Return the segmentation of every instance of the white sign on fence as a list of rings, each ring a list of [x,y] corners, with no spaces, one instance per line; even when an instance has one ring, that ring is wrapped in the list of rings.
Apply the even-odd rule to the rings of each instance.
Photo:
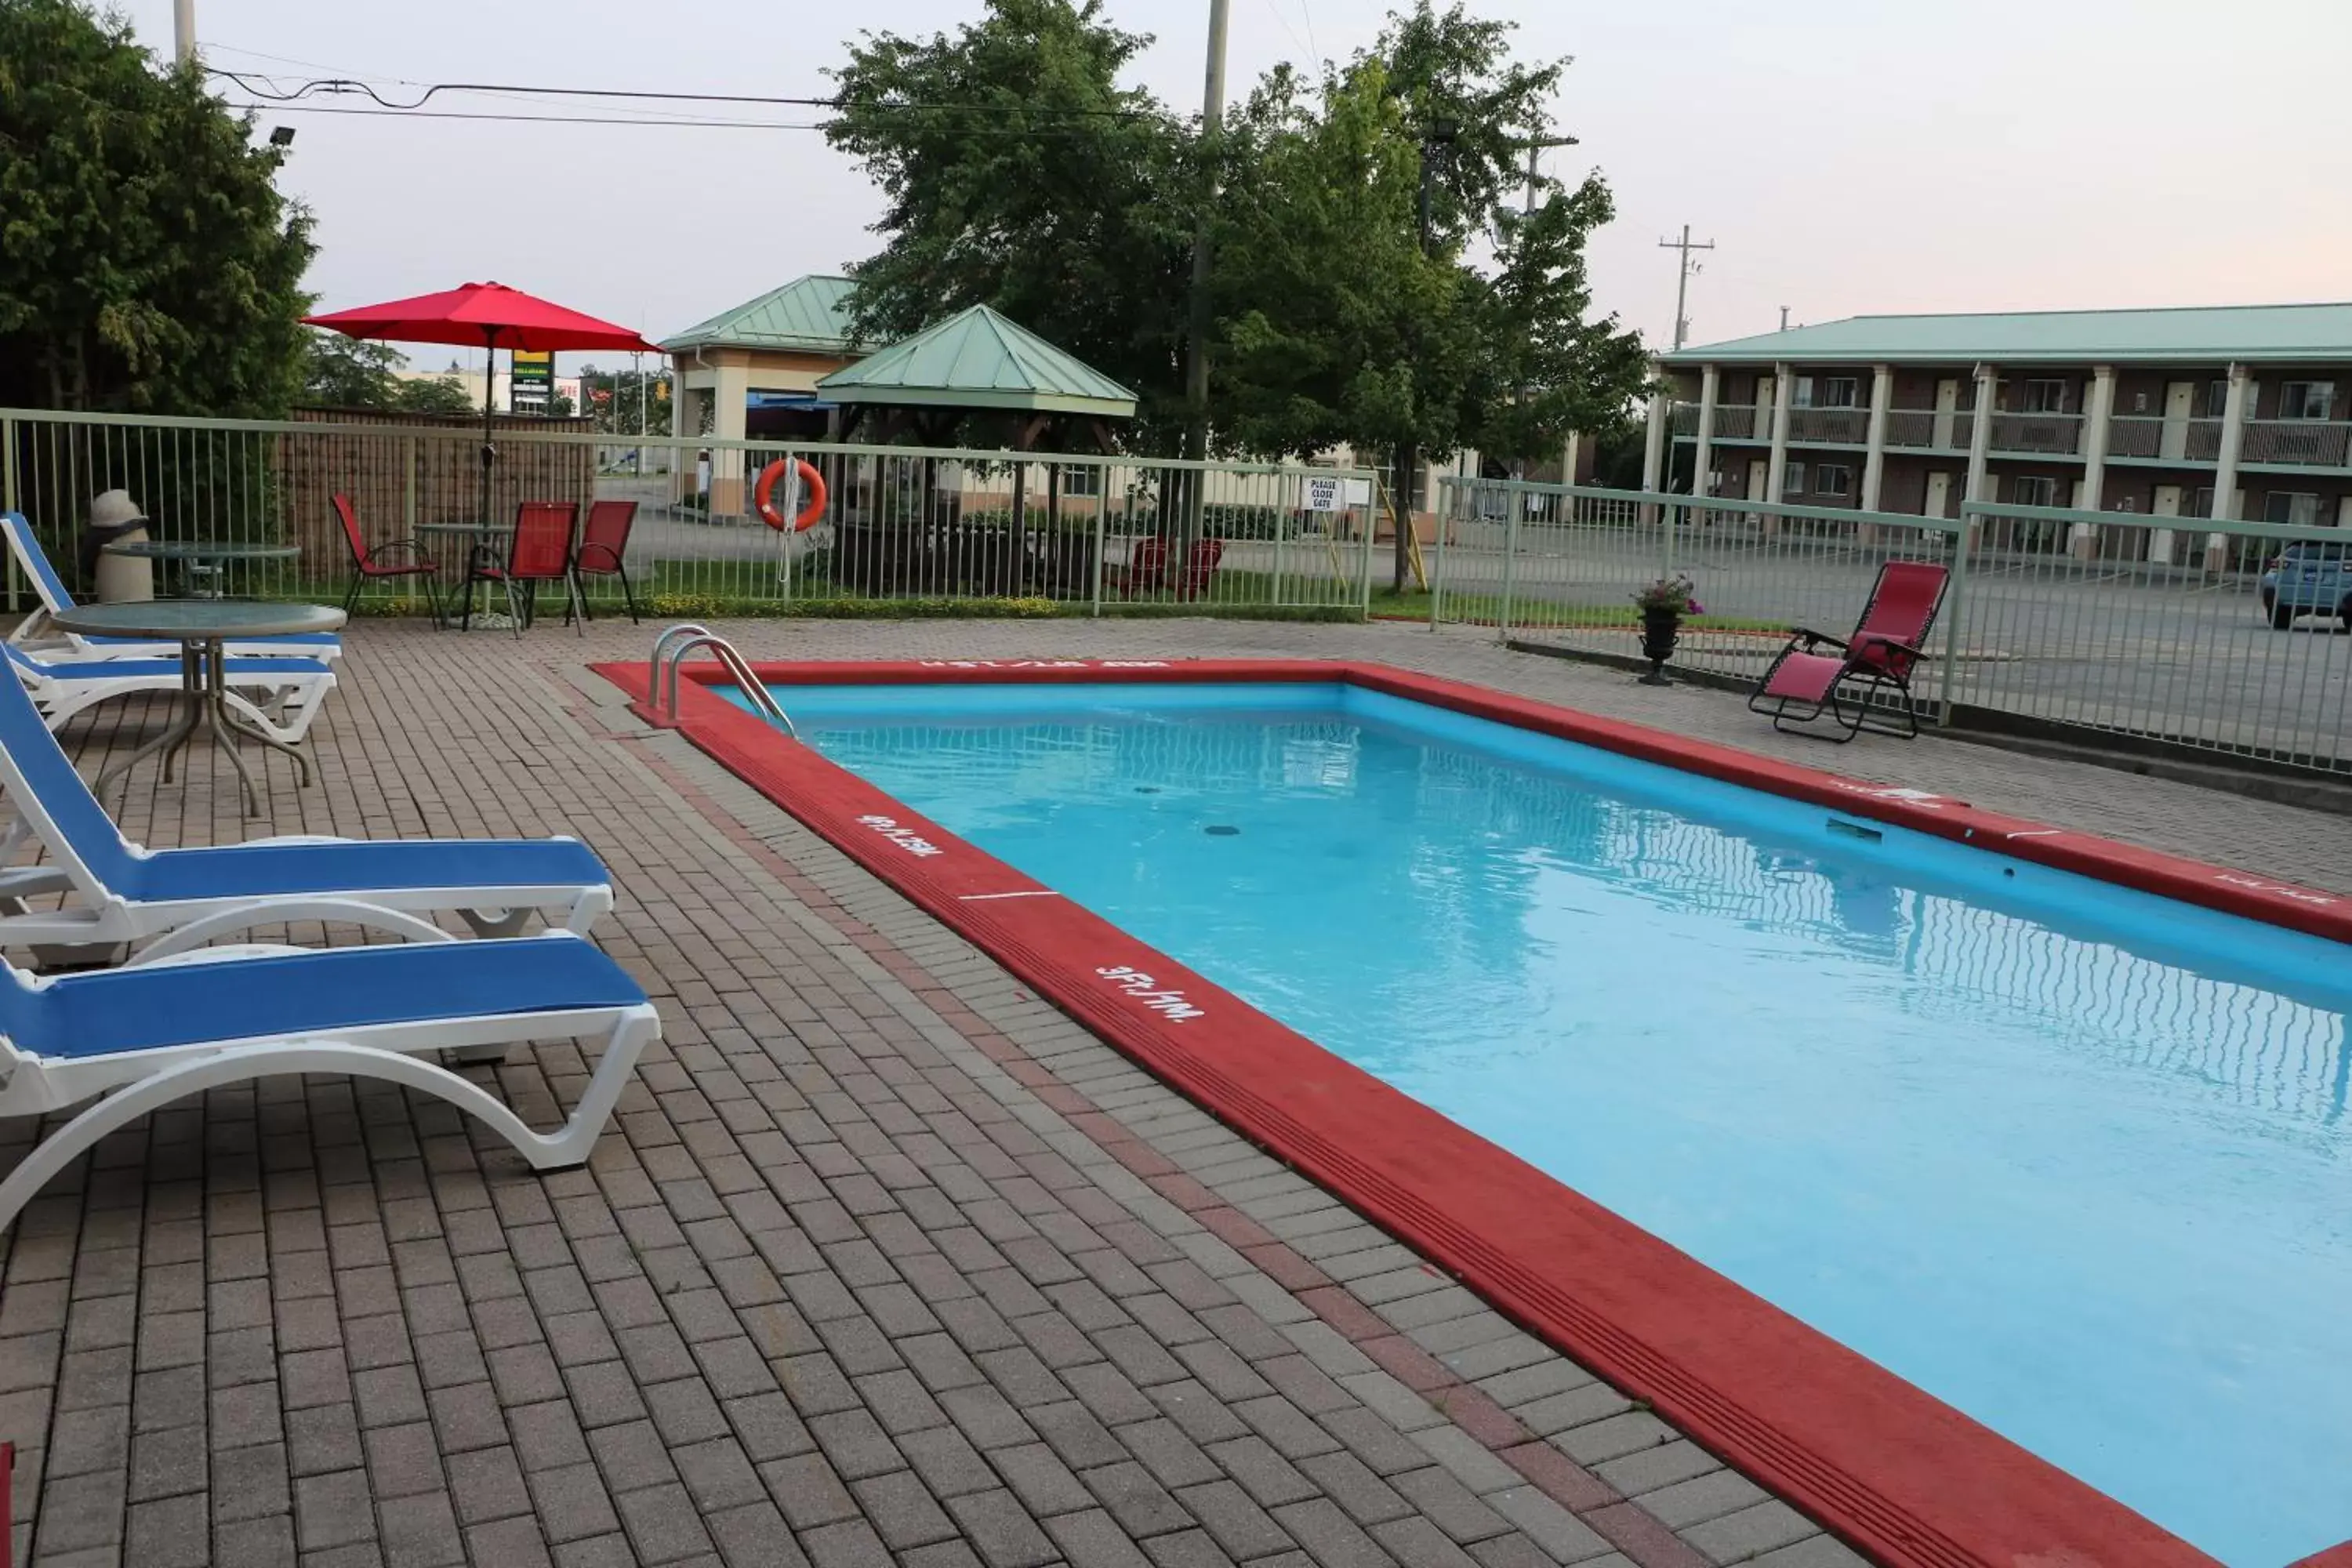
[[[1317,512],[1334,512],[1369,503],[1369,481],[1335,475],[1330,477],[1310,476],[1302,479],[1303,510]]]

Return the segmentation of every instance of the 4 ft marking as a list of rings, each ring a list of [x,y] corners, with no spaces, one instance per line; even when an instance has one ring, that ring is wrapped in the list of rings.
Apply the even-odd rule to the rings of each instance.
[[[1153,976],[1124,965],[1097,967],[1096,973],[1129,998],[1179,1024],[1206,1016],[1204,1011],[1191,1003],[1181,990],[1160,987]]]

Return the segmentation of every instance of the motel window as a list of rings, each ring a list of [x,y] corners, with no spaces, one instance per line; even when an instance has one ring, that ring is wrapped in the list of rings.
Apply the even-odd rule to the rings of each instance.
[[[1814,482],[1816,493],[1827,496],[1844,497],[1852,492],[1853,476],[1851,468],[1844,465],[1822,464],[1816,467]]]
[[[2015,476],[2011,481],[2011,503],[2021,506],[2048,507],[2056,505],[2056,481],[2047,476]]]
[[[1065,496],[1091,497],[1102,494],[1102,468],[1092,465],[1062,465],[1061,488]]]
[[[1785,466],[1782,490],[1783,497],[1805,494],[1807,479],[1806,465],[1800,462],[1790,462]]]
[[[2034,379],[2023,382],[2021,391],[2021,411],[2026,413],[2059,413],[2064,411],[2067,384],[2063,379]]]
[[[1795,381],[1793,405],[1798,407],[1850,408],[1857,406],[1858,381],[1853,377],[1820,377],[1803,376]]]
[[[2335,386],[2332,382],[2305,381],[2284,383],[2277,417],[2283,420],[2326,420],[2332,418]]]
[[[2316,526],[2319,521],[2319,497],[2316,493],[2272,491],[2266,495],[2263,521],[2294,526]]]
[[[2226,416],[2228,395],[2228,383],[2226,379],[2216,379],[2207,383],[2204,417],[2219,419]]]

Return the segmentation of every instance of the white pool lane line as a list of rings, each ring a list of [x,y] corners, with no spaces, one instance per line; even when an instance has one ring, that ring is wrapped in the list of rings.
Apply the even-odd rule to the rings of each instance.
[[[961,895],[958,901],[991,901],[1003,900],[1061,896],[1055,889],[1039,889],[992,893]]]

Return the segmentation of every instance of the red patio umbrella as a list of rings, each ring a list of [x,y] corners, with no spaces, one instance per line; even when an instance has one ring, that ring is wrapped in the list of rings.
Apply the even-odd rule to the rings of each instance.
[[[305,318],[306,323],[364,339],[467,345],[533,352],[600,349],[661,353],[635,332],[496,282],[468,283],[454,289]],[[489,523],[490,469],[496,455],[492,441],[494,370],[486,363],[482,478],[482,516],[485,528]]]

